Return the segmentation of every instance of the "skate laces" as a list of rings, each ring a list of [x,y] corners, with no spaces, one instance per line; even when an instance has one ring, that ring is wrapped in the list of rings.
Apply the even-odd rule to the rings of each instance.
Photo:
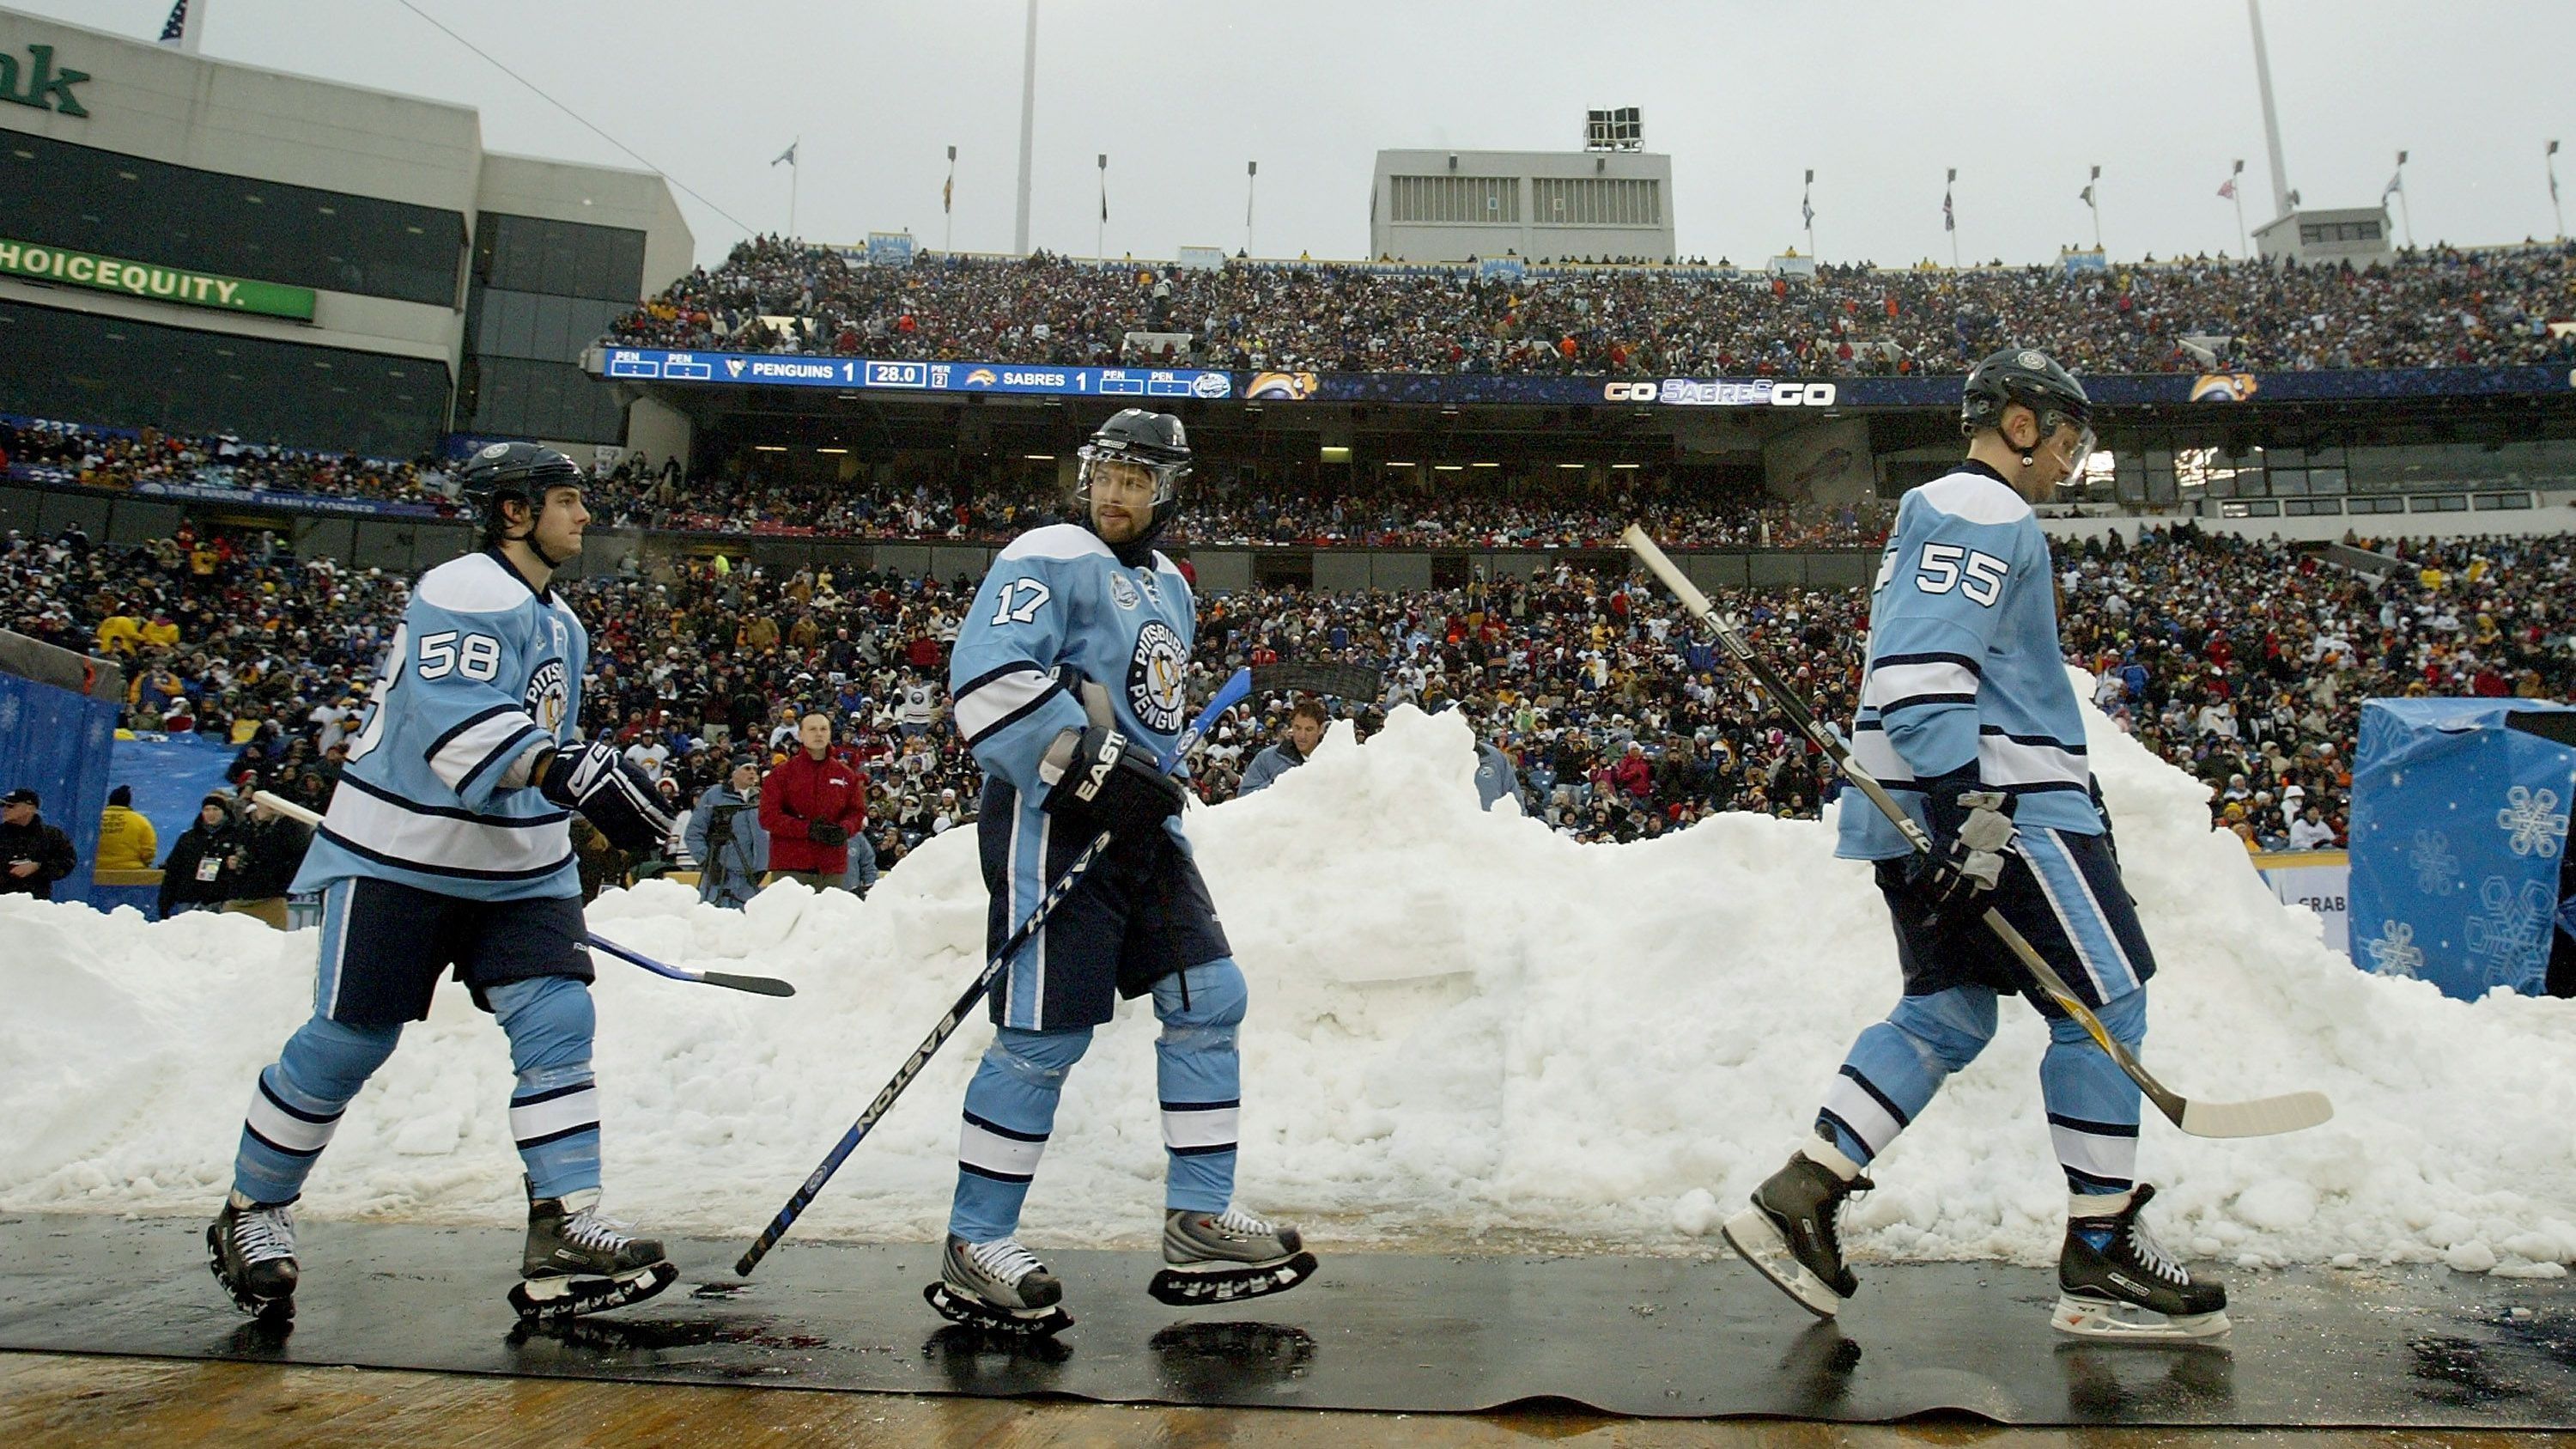
[[[253,1264],[293,1256],[291,1211],[283,1206],[254,1208],[237,1212],[230,1233],[234,1247],[246,1264]]]
[[[1210,1221],[1220,1230],[1240,1236],[1255,1237],[1272,1234],[1274,1230],[1269,1222],[1229,1205],[1225,1211],[1213,1217]]]
[[[2188,1286],[2190,1280],[2187,1271],[2148,1231],[2138,1219],[2132,1218],[2125,1229],[2129,1245],[2140,1266],[2178,1287]]]
[[[634,1239],[626,1230],[631,1225],[622,1221],[608,1218],[591,1208],[585,1208],[564,1219],[559,1231],[563,1238],[579,1247],[614,1252],[622,1249]]]
[[[1041,1270],[1043,1266],[1031,1252],[1012,1239],[1007,1238],[985,1243],[966,1245],[966,1256],[980,1269],[996,1279],[1006,1283],[1016,1283],[1030,1272]]]

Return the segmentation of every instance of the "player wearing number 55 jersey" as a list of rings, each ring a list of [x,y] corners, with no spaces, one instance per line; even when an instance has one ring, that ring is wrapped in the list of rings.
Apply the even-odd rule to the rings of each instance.
[[[390,1056],[406,1022],[425,1018],[441,973],[451,968],[508,1034],[517,1079],[508,1115],[526,1170],[531,1212],[522,1283],[511,1295],[524,1313],[577,1313],[649,1296],[674,1275],[657,1242],[629,1237],[593,1211],[600,1181],[597,1095],[591,1069],[594,1014],[569,816],[576,811],[622,848],[657,847],[671,828],[653,786],[608,743],[579,740],[579,691],[587,645],[584,627],[550,587],[553,571],[579,554],[585,522],[576,467],[561,454],[528,444],[493,444],[470,459],[461,483],[482,514],[483,550],[434,568],[420,580],[389,646],[371,706],[295,886],[324,895],[315,1010],[255,1085],[238,1145],[233,1192],[208,1235],[211,1267],[243,1307],[270,1317],[290,1313],[297,1274],[289,1206],[365,1080]]]
[[[997,1034],[967,1092],[943,1281],[930,1289],[933,1306],[953,1318],[1019,1332],[1052,1332],[1066,1323],[1057,1282],[1014,1238],[1023,1201],[1049,1136],[1064,1078],[1120,998],[1150,994],[1163,1029],[1156,1051],[1167,1173],[1163,1295],[1201,1302],[1282,1290],[1313,1269],[1294,1231],[1232,1209],[1238,1087],[1237,1029],[1247,1004],[1245,986],[1181,828],[1182,789],[1153,763],[1185,727],[1184,681],[1196,624],[1188,582],[1150,543],[1172,515],[1192,458],[1179,420],[1132,408],[1109,418],[1082,449],[1077,521],[1024,533],[999,554],[963,621],[950,668],[955,723],[987,775],[978,827],[989,894],[988,949],[997,949],[1083,849],[1104,830],[1115,842],[1011,963],[990,997]]]
[[[2156,967],[2123,882],[2087,762],[2085,732],[2059,647],[2049,547],[2032,509],[2090,457],[2089,398],[2075,379],[2042,353],[2019,348],[1983,360],[1965,382],[1961,424],[1971,443],[1960,468],[1906,494],[1874,587],[1867,667],[1851,738],[1853,760],[1881,781],[1934,842],[1923,855],[1877,810],[1845,797],[1838,854],[1873,862],[1892,917],[1905,994],[1886,1020],[1861,1033],[1828,1089],[1809,1140],[1725,1228],[1730,1244],[1814,1312],[1831,1316],[1857,1286],[1840,1253],[1835,1214],[1847,1194],[1871,1186],[1860,1172],[1928,1107],[1944,1080],[1976,1057],[1997,1030],[1999,997],[2025,993],[2049,1021],[2051,1040],[2039,1072],[2048,1125],[2071,1196],[2054,1327],[2097,1337],[2194,1338],[2226,1331],[2224,1288],[2194,1278],[2148,1235],[2138,1216],[2153,1189],[2135,1181],[2141,1089],[2041,991],[1981,918],[1990,907],[2020,932],[2120,1041],[2134,1051],[2145,1035],[2146,983]]]

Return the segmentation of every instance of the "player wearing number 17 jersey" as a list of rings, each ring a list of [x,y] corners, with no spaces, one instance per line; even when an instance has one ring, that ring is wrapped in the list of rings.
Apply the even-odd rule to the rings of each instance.
[[[2080,383],[2042,353],[2020,348],[1987,358],[1967,378],[1961,414],[1969,454],[1958,469],[1906,494],[1874,587],[1867,667],[1851,738],[1853,760],[1881,782],[1934,843],[1924,855],[1868,802],[1845,796],[1838,855],[1872,862],[1893,919],[1904,996],[1889,1016],[1860,1035],[1827,1090],[1810,1138],[1725,1227],[1729,1243],[1810,1310],[1830,1317],[1857,1288],[1838,1245],[1837,1212],[1845,1196],[1873,1185],[1860,1174],[1995,1035],[2000,997],[2025,993],[2050,1023],[2040,1093],[2071,1198],[2053,1327],[2101,1338],[2195,1338],[2227,1331],[2224,1288],[2194,1277],[2155,1242],[2138,1218],[2153,1189],[2135,1181],[2141,1090],[2036,984],[1982,918],[1990,908],[2019,931],[2120,1042],[2134,1051],[2146,1032],[2146,984],[2156,966],[2124,885],[2087,760],[2085,733],[2058,639],[2049,546],[2032,510],[2091,455],[2090,402]]]
[[[1023,1202],[1050,1134],[1064,1081],[1120,998],[1150,995],[1163,1029],[1157,1044],[1158,1094],[1168,1160],[1163,1245],[1167,1269],[1150,1291],[1170,1302],[1215,1302],[1285,1290],[1315,1269],[1295,1230],[1232,1208],[1240,1073],[1236,1035],[1247,1001],[1245,984],[1181,829],[1182,789],[1155,762],[1185,727],[1184,683],[1196,621],[1189,583],[1151,543],[1175,510],[1192,458],[1182,423],[1168,415],[1128,408],[1108,419],[1084,446],[1076,496],[1081,519],[1024,533],[998,554],[961,627],[950,668],[955,723],[987,775],[978,827],[989,894],[988,949],[996,949],[1102,831],[1114,842],[1012,961],[991,994],[996,1035],[965,1095],[959,1165],[942,1278],[927,1294],[939,1312],[962,1321],[1019,1333],[1052,1333],[1069,1323],[1057,1281],[1015,1238]]]
[[[629,1236],[594,1211],[600,1185],[598,1097],[591,1068],[594,1013],[569,815],[576,811],[622,849],[657,847],[671,827],[654,787],[607,742],[579,740],[579,689],[588,642],[581,623],[551,589],[552,573],[579,553],[585,522],[576,467],[561,454],[529,444],[493,444],[467,463],[462,490],[482,511],[483,548],[423,576],[391,641],[371,707],[295,886],[323,893],[315,1011],[256,1082],[239,1139],[233,1190],[207,1236],[211,1269],[244,1308],[273,1319],[290,1315],[298,1275],[290,1205],[362,1085],[392,1052],[406,1023],[425,1018],[441,974],[451,968],[508,1034],[516,1078],[508,1116],[525,1168],[531,1215],[521,1283],[510,1295],[524,1315],[588,1312],[657,1293],[676,1274],[656,1242]]]

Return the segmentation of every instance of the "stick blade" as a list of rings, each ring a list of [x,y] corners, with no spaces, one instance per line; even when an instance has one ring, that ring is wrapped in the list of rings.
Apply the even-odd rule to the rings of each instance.
[[[2331,1119],[2334,1108],[2322,1092],[2306,1091],[2267,1098],[2236,1102],[2187,1101],[2176,1124],[2187,1134],[2209,1138],[2230,1138],[2278,1135],[2318,1126]]]
[[[796,993],[795,987],[787,981],[763,976],[737,974],[713,971],[699,973],[705,983],[740,991],[774,997],[793,997]]]

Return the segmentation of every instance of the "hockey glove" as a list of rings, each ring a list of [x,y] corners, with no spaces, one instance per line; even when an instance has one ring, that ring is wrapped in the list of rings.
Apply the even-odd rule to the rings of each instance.
[[[1929,854],[1917,854],[1907,863],[1907,888],[1924,909],[1926,925],[1937,925],[1970,912],[1975,897],[1995,889],[2016,834],[2011,818],[2015,803],[2011,795],[1982,789],[1970,770],[1927,781],[1926,813],[1935,847]]]
[[[835,847],[847,844],[848,831],[836,823],[828,821],[812,821],[807,825],[807,838],[810,842],[829,847]]]
[[[622,757],[611,741],[597,740],[550,755],[542,764],[536,778],[543,797],[581,814],[613,847],[630,852],[658,850],[668,838],[674,822],[650,777]]]
[[[1078,820],[1130,841],[1146,838],[1183,807],[1183,788],[1177,780],[1158,769],[1143,746],[1111,727],[1093,725],[1076,734],[1068,730],[1041,765],[1040,776],[1052,786],[1042,806],[1051,813]]]
[[[2098,775],[2088,775],[2088,793],[2102,824],[2105,847],[2116,865],[2117,854],[2113,823]]]

